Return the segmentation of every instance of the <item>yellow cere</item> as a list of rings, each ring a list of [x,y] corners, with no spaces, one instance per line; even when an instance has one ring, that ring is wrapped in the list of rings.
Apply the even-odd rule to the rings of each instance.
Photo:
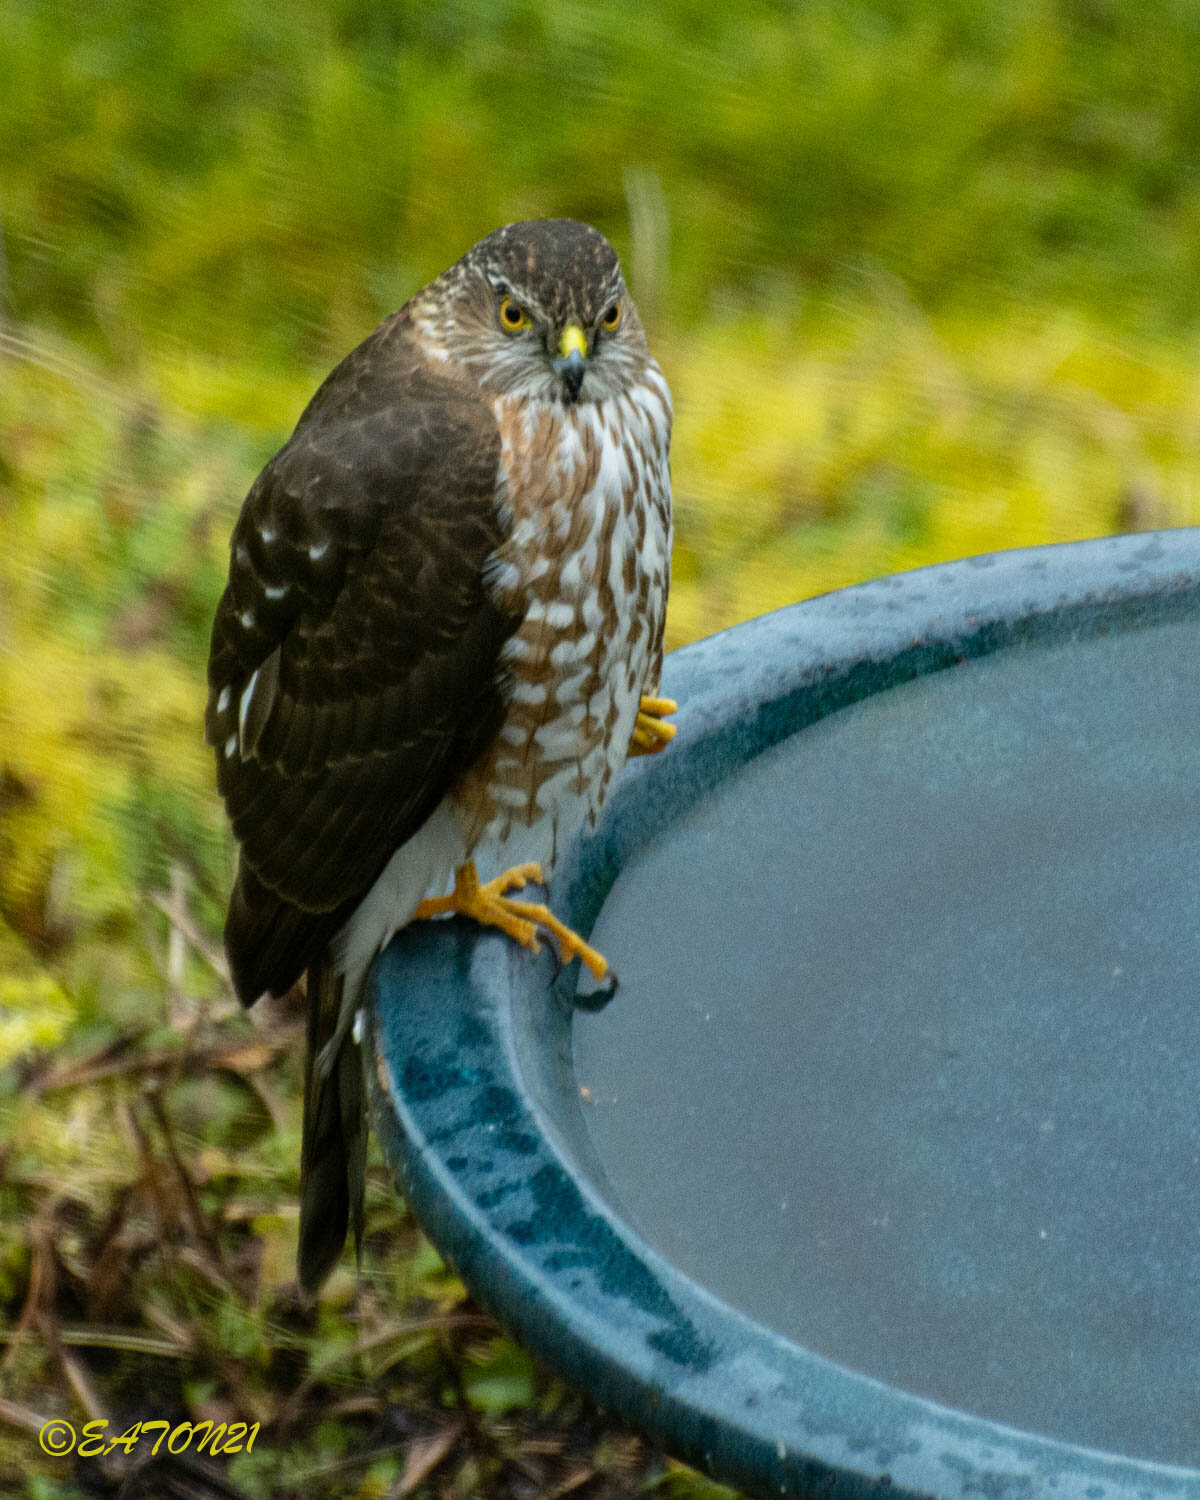
[[[588,350],[587,340],[582,328],[577,325],[568,325],[563,331],[559,341],[558,350],[560,357],[567,358],[572,352],[578,352],[581,356],[586,358]]]

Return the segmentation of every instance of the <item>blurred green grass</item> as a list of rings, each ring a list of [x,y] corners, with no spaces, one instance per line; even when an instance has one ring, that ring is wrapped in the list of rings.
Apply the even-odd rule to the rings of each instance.
[[[793,5],[757,0],[721,7],[685,0],[635,7],[538,0],[480,0],[429,7],[306,0],[284,7],[220,0],[200,11],[121,0],[82,10],[68,25],[46,0],[7,0],[0,50],[0,176],[12,311],[21,319],[48,320],[124,364],[136,364],[146,346],[286,362],[327,360],[493,225],[515,217],[565,212],[597,222],[628,252],[626,192],[630,169],[656,173],[671,231],[670,277],[656,291],[669,318],[689,326],[730,308],[754,308],[841,281],[872,264],[903,280],[924,307],[1039,302],[1097,311],[1121,327],[1170,333],[1195,322],[1200,246],[1200,107],[1193,84],[1200,14],[1187,0],[1155,0],[1135,8],[1112,0],[883,0]]]
[[[595,1498],[651,1483],[683,1495],[700,1483],[607,1433],[476,1318],[374,1168],[366,1276],[357,1294],[349,1265],[315,1321],[291,1304],[298,1118],[294,1020],[243,1018],[230,1003],[216,950],[231,853],[199,728],[208,630],[239,500],[330,364],[412,291],[500,221],[564,213],[594,221],[620,249],[676,397],[676,550],[668,632],[672,646],[764,609],[868,576],[986,549],[1200,521],[1200,12],[1192,4],[1062,0],[619,6],[527,0],[423,8],[345,0],[272,7],[231,0],[200,8],[110,0],[69,16],[45,0],[6,0],[0,42],[0,1295],[4,1395],[30,1413],[132,1410],[152,1391],[176,1413],[258,1413],[276,1437],[275,1458],[234,1465],[248,1494],[530,1493],[526,1470]],[[64,1465],[36,1455],[28,1432],[0,1427],[0,1475],[29,1494],[67,1494]],[[386,1424],[398,1402],[418,1415],[403,1433]]]

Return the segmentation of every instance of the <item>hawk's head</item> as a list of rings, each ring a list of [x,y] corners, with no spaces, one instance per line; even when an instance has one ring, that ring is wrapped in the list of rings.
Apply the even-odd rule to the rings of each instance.
[[[493,394],[512,394],[568,402],[600,400],[620,394],[638,382],[650,358],[644,332],[623,280],[617,255],[603,235],[588,225],[566,219],[524,221],[505,226],[482,240],[420,295],[413,311],[436,359],[466,366],[474,381]]]

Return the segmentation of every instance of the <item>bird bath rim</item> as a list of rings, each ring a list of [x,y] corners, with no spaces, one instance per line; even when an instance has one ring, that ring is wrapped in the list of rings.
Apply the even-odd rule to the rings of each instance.
[[[1200,1471],[1105,1454],[952,1410],[839,1366],[751,1320],[686,1276],[644,1241],[614,1210],[588,1139],[571,1073],[569,1000],[546,952],[535,959],[492,932],[457,922],[419,924],[403,932],[376,965],[370,986],[375,1118],[406,1193],[423,1224],[469,1285],[542,1360],[681,1456],[756,1494],[937,1496],[1053,1494],[1091,1500],[1200,1495]],[[551,895],[558,914],[587,933],[623,863],[729,771],[825,715],[898,684],[1016,644],[1166,620],[1200,609],[1200,530],[1138,535],[989,555],[886,578],[794,605],[672,654],[663,689],[680,700],[679,733],[666,754],[628,767],[596,833],[565,853]]]

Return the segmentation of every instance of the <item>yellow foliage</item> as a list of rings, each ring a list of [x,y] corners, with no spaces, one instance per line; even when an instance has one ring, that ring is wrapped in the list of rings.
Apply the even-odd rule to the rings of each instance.
[[[876,575],[985,551],[1200,521],[1200,371],[1187,348],[1116,348],[1103,330],[1054,310],[1020,324],[927,319],[887,286],[873,300],[776,325],[737,319],[694,334],[665,348],[663,359],[677,399],[673,465],[676,495],[677,543],[668,629],[671,646],[762,611]]]
[[[219,835],[220,822],[211,791],[211,766],[199,729],[203,702],[203,634],[240,473],[231,476],[224,453],[214,459],[180,415],[165,416],[155,399],[135,384],[121,389],[57,342],[30,339],[28,359],[0,365],[0,718],[0,909],[18,915],[25,930],[45,922],[56,879],[73,924],[132,916],[140,876],[130,862],[154,855],[155,830],[136,827],[140,809],[152,804]]]
[[[1103,329],[1054,309],[1012,321],[923,316],[893,284],[880,283],[854,301],[779,314],[729,316],[655,342],[676,396],[674,471],[677,529],[667,643],[672,647],[759,612],[872,576],[974,553],[1129,529],[1200,522],[1200,368],[1188,347],[1117,346]],[[208,861],[215,887],[224,886],[226,838],[201,727],[208,622],[222,582],[232,517],[257,468],[288,432],[323,371],[302,368],[264,379],[260,368],[165,351],[121,383],[65,345],[43,336],[26,340],[27,355],[0,366],[0,909],[35,927],[61,884],[76,924],[130,923],[167,833]],[[124,961],[103,970],[128,982]]]
[[[24,1053],[55,1047],[61,1043],[70,1029],[73,1013],[70,1001],[52,977],[42,972],[27,976],[0,975],[0,1067]]]

